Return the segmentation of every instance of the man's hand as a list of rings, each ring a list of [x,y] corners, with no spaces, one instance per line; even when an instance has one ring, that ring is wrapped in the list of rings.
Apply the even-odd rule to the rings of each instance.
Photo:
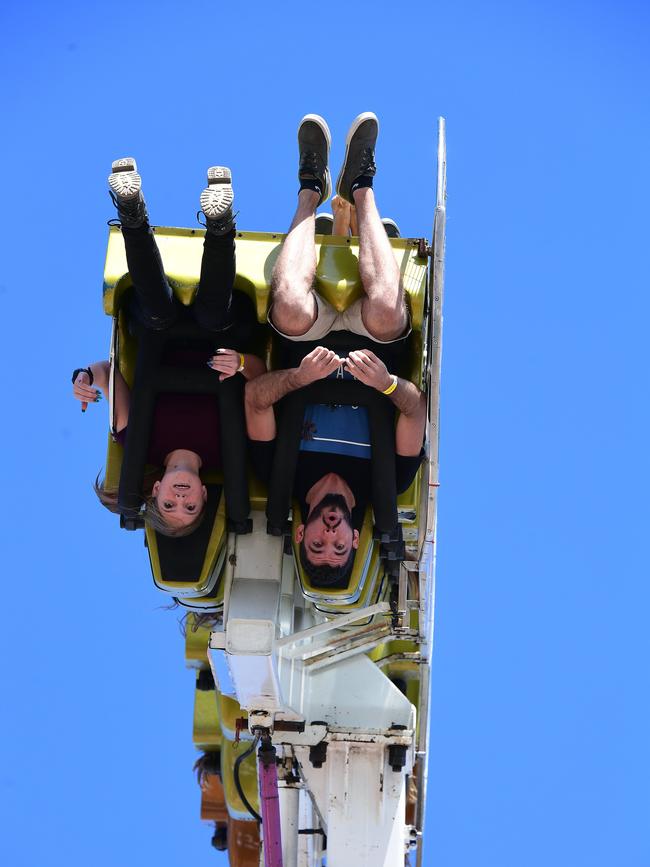
[[[382,392],[391,386],[393,380],[384,363],[370,350],[363,350],[351,351],[345,361],[345,369],[361,382]]]
[[[235,350],[219,348],[215,350],[215,354],[208,362],[208,366],[219,373],[219,380],[222,381],[232,376],[238,372],[241,365],[241,354]]]
[[[299,367],[294,376],[294,381],[298,387],[304,387],[318,380],[326,377],[335,371],[344,361],[332,350],[319,346],[303,358]]]
[[[246,386],[245,397],[245,406],[248,434],[251,439],[257,441],[272,441],[277,433],[273,405],[290,393],[306,386],[333,373],[342,363],[342,359],[333,351],[322,347],[318,347],[303,358],[298,368],[271,371],[249,381]]]
[[[90,380],[88,374],[84,371],[80,371],[73,384],[73,395],[77,400],[81,401],[81,411],[85,412],[89,403],[94,403],[100,401],[102,396],[99,390],[90,385]]]

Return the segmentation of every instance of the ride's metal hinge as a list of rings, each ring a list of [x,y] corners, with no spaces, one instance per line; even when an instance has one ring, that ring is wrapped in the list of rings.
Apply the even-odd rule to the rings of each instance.
[[[338,630],[352,623],[377,615],[387,614],[390,610],[389,604],[383,601],[349,614],[339,616],[336,620],[318,624],[282,638],[276,639],[275,644],[276,649],[294,646],[300,642],[307,640],[331,631]],[[284,654],[290,656],[289,651]]]
[[[399,574],[397,602],[395,615],[396,614],[400,621],[399,626],[402,627],[402,620],[407,612],[408,586],[408,570],[404,568],[402,562]]]
[[[427,239],[423,238],[419,238],[417,244],[417,256],[420,258],[429,258],[432,254],[432,247],[428,244]]]
[[[412,639],[417,642],[422,640],[421,636],[418,630],[413,628],[407,627],[395,627],[390,630],[394,636],[398,636],[401,638],[408,637]]]
[[[342,636],[328,644],[319,646],[312,651],[303,653],[302,657],[303,665],[312,670],[340,661],[348,657],[367,651],[384,642],[392,632],[388,625],[380,625],[372,624],[368,626]]]

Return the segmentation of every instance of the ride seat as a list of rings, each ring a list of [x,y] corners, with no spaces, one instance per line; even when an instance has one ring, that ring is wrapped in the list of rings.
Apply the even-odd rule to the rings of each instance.
[[[225,506],[223,495],[223,475],[219,471],[201,475],[209,494],[206,517],[198,529],[190,536],[170,539],[148,527],[145,532],[145,543],[148,548],[153,580],[158,589],[178,598],[199,598],[214,591],[217,586],[227,539]],[[133,385],[137,348],[137,341],[129,331],[126,315],[119,310],[113,321],[113,330],[111,346],[111,363],[119,369],[129,386]],[[109,432],[105,466],[104,489],[117,491],[119,487],[125,446],[113,440]],[[198,604],[192,607],[209,607],[214,610],[219,605],[202,606]],[[155,468],[148,467],[147,473]],[[139,520],[140,527],[145,522]]]
[[[300,563],[299,544],[295,539],[295,534],[291,534],[295,566],[303,595],[324,612],[335,614],[343,607],[346,612],[358,607],[365,607],[376,583],[379,571],[379,561],[377,556],[372,557],[374,552],[372,510],[367,508],[360,532],[360,543],[356,553],[352,570],[347,586],[342,588],[314,586]],[[293,519],[294,527],[304,523],[299,503],[294,499],[293,506]]]
[[[174,568],[165,568],[163,549],[170,547],[161,536],[147,529],[147,541],[154,580],[158,588],[172,595],[188,608],[217,611],[223,604],[223,590],[219,588],[219,559],[225,551],[224,513],[221,505],[215,515],[203,564],[189,581]],[[133,382],[136,353],[136,344],[120,311],[122,297],[131,285],[120,228],[113,225],[109,231],[104,277],[103,304],[105,313],[113,317],[112,357],[130,386]],[[359,239],[333,236],[317,236],[317,289],[338,311],[343,310],[363,294],[358,267]],[[262,232],[237,232],[237,270],[235,288],[247,293],[254,302],[259,322],[265,323],[269,304],[271,275],[285,234]],[[204,231],[200,229],[153,227],[171,287],[182,305],[191,305],[199,283]],[[418,239],[390,239],[391,245],[402,276],[411,315],[414,351],[411,378],[419,385],[423,385],[422,329],[425,322],[428,260],[418,256]],[[368,558],[372,552],[371,533],[363,532],[365,559],[357,555],[353,576],[347,590],[329,592],[327,600],[320,595],[320,604],[333,607],[355,605],[374,589],[374,579],[368,582]],[[119,485],[123,448],[109,437],[104,485],[110,491]],[[419,484],[418,479],[398,502],[400,522],[413,520],[418,508]],[[259,483],[250,481],[249,486],[253,508],[265,508],[266,492]],[[302,585],[307,594],[317,592],[301,574]],[[173,539],[174,546],[183,540]]]
[[[203,522],[191,535],[178,538],[165,536],[149,526],[145,526],[145,535],[154,583],[157,588],[181,600],[210,597],[217,589],[225,560],[227,538],[225,504],[221,485],[207,485],[208,499],[205,507],[206,513]],[[213,607],[198,603],[197,608]],[[219,596],[223,606],[223,587]],[[215,597],[214,608],[219,606]]]

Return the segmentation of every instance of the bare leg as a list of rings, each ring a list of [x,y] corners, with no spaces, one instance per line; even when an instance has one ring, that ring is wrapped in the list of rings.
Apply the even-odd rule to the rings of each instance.
[[[316,268],[316,250],[314,237],[315,227],[315,212],[321,196],[313,190],[304,189],[299,192],[297,210],[273,271],[271,283],[272,289],[272,317],[274,325],[285,334],[298,337],[308,331],[316,320],[317,310],[313,290]]]
[[[359,270],[365,294],[362,304],[362,316],[364,324],[373,337],[379,340],[393,340],[401,336],[406,328],[408,319],[400,273],[398,266],[375,204],[374,194],[372,188],[358,188],[353,194],[359,233]]]
[[[350,219],[350,231],[352,236],[358,236],[359,234],[358,224],[356,210],[355,206],[351,206]]]
[[[331,205],[333,213],[334,219],[332,231],[332,235],[347,237],[350,233],[352,206],[345,200],[339,196],[335,196],[332,200]]]

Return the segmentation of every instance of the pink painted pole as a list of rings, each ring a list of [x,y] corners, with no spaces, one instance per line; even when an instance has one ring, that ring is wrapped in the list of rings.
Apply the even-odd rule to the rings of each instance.
[[[281,828],[276,764],[275,760],[276,752],[269,738],[263,740],[258,753],[258,768],[260,784],[262,826],[265,867],[283,867],[281,833]]]

